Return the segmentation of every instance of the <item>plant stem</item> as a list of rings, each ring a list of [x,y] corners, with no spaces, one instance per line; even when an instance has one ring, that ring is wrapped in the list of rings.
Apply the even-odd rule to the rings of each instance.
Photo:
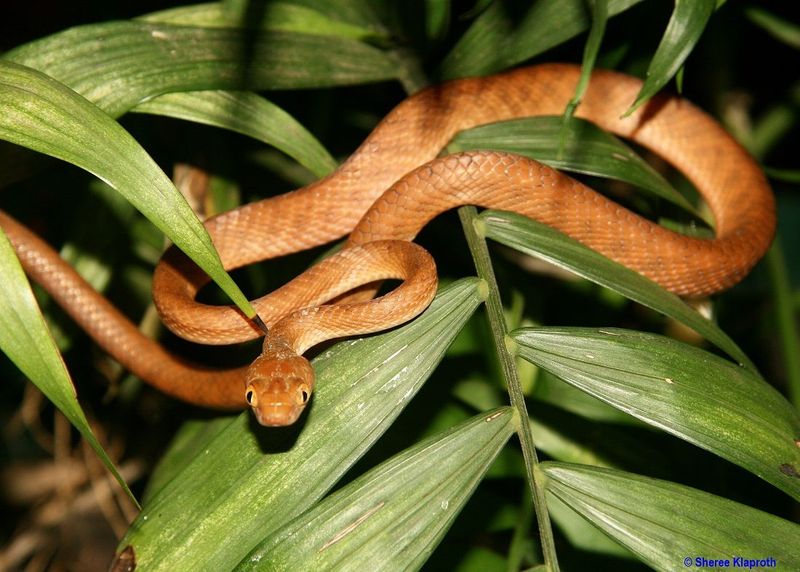
[[[792,289],[779,236],[776,236],[772,246],[764,258],[773,300],[782,359],[786,375],[788,398],[796,408],[800,409],[800,356],[797,352],[800,342],[800,336],[795,319],[795,309],[792,298]],[[741,133],[743,140],[751,153],[760,160],[779,142],[786,132],[784,125],[791,124],[797,115],[793,108],[780,105],[774,107],[747,131]],[[791,93],[794,104],[800,101],[800,90],[796,85]]]
[[[486,304],[487,314],[502,372],[506,382],[511,403],[517,414],[518,433],[528,476],[528,480],[537,518],[545,564],[549,570],[556,572],[559,570],[551,524],[547,508],[542,474],[538,470],[538,460],[530,427],[526,404],[514,361],[507,344],[508,340],[503,309],[491,261],[485,239],[476,227],[476,210],[472,205],[459,208],[459,214],[464,232],[479,276],[486,282],[488,289]]]
[[[790,284],[780,241],[777,237],[765,259],[771,286],[777,320],[777,326],[786,373],[789,398],[796,408],[800,409],[800,356],[796,350],[800,345],[800,340],[795,322],[795,315]]]
[[[419,61],[411,50],[404,48],[396,48],[389,53],[398,64],[398,70],[397,79],[401,84],[406,93],[410,95],[427,86],[429,82]]]

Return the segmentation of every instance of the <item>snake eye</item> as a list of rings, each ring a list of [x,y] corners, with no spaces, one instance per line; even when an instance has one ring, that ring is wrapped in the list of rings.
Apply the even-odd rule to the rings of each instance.
[[[299,393],[301,400],[302,405],[307,403],[310,396],[308,388],[308,386],[304,384],[299,389]]]
[[[256,404],[255,395],[253,389],[248,389],[245,396],[247,403],[251,406],[255,406]]]

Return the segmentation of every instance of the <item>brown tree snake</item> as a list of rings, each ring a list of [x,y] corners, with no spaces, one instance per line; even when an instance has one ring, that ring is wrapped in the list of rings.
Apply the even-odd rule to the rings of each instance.
[[[256,310],[270,328],[262,354],[248,367],[218,371],[174,356],[143,334],[106,300],[85,283],[51,248],[7,215],[0,213],[0,221],[30,277],[42,285],[104,349],[132,372],[167,394],[197,405],[223,409],[241,409],[250,404],[260,423],[271,426],[292,424],[302,412],[313,391],[313,370],[301,353],[324,340],[378,331],[404,323],[423,311],[435,293],[438,278],[431,256],[410,241],[428,221],[443,211],[467,204],[516,212],[546,223],[682,296],[699,296],[717,292],[740,281],[769,247],[775,228],[774,199],[759,165],[716,122],[686,100],[660,95],[627,118],[620,118],[640,90],[641,80],[610,71],[595,71],[576,115],[637,143],[666,159],[694,184],[714,216],[716,237],[712,239],[693,238],[672,232],[629,211],[573,179],[527,158],[495,152],[468,152],[436,158],[457,131],[482,124],[519,117],[561,114],[575,90],[580,68],[566,64],[548,64],[514,70],[491,77],[459,80],[424,90],[408,98],[387,115],[352,156],[329,176],[298,190],[237,208],[205,222],[227,270],[324,244],[350,234],[343,249],[274,292],[253,302]],[[171,247],[156,268],[153,285],[155,302],[165,324],[181,337],[208,344],[227,344],[257,338],[261,332],[232,307],[200,305],[193,298],[208,278],[181,253]],[[399,287],[378,299],[364,289],[336,304],[324,303],[359,286],[387,278],[403,280]]]

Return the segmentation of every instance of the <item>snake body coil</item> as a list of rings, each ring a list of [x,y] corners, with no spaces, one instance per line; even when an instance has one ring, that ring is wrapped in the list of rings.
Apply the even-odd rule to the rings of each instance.
[[[625,119],[620,117],[640,90],[641,81],[615,72],[595,71],[577,115],[651,150],[674,165],[696,186],[715,218],[716,238],[700,239],[677,234],[646,220],[574,180],[536,162],[504,153],[476,152],[436,157],[456,132],[476,125],[526,116],[561,114],[573,94],[579,75],[578,66],[549,63],[485,78],[459,80],[421,91],[400,104],[375,129],[354,154],[333,174],[297,191],[244,206],[207,221],[206,225],[227,270],[320,245],[350,234],[345,249],[253,304],[271,329],[262,354],[250,368],[221,371],[194,365],[170,354],[137,331],[114,307],[90,288],[43,243],[8,216],[0,214],[0,223],[11,239],[28,273],[46,288],[103,347],[131,371],[168,394],[202,406],[239,409],[250,403],[263,425],[284,425],[296,420],[313,391],[313,370],[299,354],[322,340],[382,330],[411,319],[428,305],[436,289],[435,266],[425,251],[409,242],[430,219],[445,210],[466,204],[517,212],[552,226],[683,296],[706,295],[726,288],[741,280],[768,248],[775,229],[774,199],[759,166],[716,122],[683,98],[659,96]],[[166,325],[183,337],[203,343],[227,344],[256,338],[260,332],[233,308],[201,305],[193,300],[208,278],[175,248],[167,252],[154,274],[154,299]],[[345,304],[321,304],[364,284],[387,278],[404,280],[399,288],[376,300],[364,299],[372,293],[351,295]]]

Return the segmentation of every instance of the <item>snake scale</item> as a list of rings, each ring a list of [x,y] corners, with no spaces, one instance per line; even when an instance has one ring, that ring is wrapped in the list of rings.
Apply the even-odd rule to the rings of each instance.
[[[482,124],[520,117],[561,114],[573,95],[581,69],[573,64],[544,64],[482,78],[463,79],[428,88],[406,99],[387,115],[360,146],[334,173],[301,189],[234,209],[205,222],[226,270],[317,246],[348,236],[344,248],[279,289],[253,302],[270,331],[261,354],[250,366],[222,371],[198,365],[170,353],[147,337],[81,279],[50,247],[6,214],[0,213],[0,220],[28,274],[43,286],[104,349],[132,372],[169,395],[202,406],[224,409],[252,408],[261,424],[275,427],[296,421],[313,392],[313,370],[301,353],[323,340],[380,331],[413,319],[430,303],[437,286],[435,264],[423,249],[410,242],[425,224],[443,211],[467,204],[516,212],[547,224],[683,296],[702,296],[723,290],[741,280],[769,247],[775,230],[775,204],[760,166],[713,119],[684,99],[662,94],[626,118],[621,117],[641,88],[640,80],[612,71],[595,71],[576,115],[649,149],[673,165],[693,183],[714,216],[716,236],[708,240],[674,233],[637,215],[573,179],[535,161],[510,154],[478,151],[439,157],[441,150],[458,131]],[[232,307],[202,305],[194,297],[209,279],[180,252],[171,247],[154,271],[153,298],[165,324],[180,336],[205,344],[227,344],[257,338],[262,332]],[[373,300],[374,288],[358,288],[383,279],[402,279],[401,285],[387,294]],[[355,289],[335,304],[324,303]]]

